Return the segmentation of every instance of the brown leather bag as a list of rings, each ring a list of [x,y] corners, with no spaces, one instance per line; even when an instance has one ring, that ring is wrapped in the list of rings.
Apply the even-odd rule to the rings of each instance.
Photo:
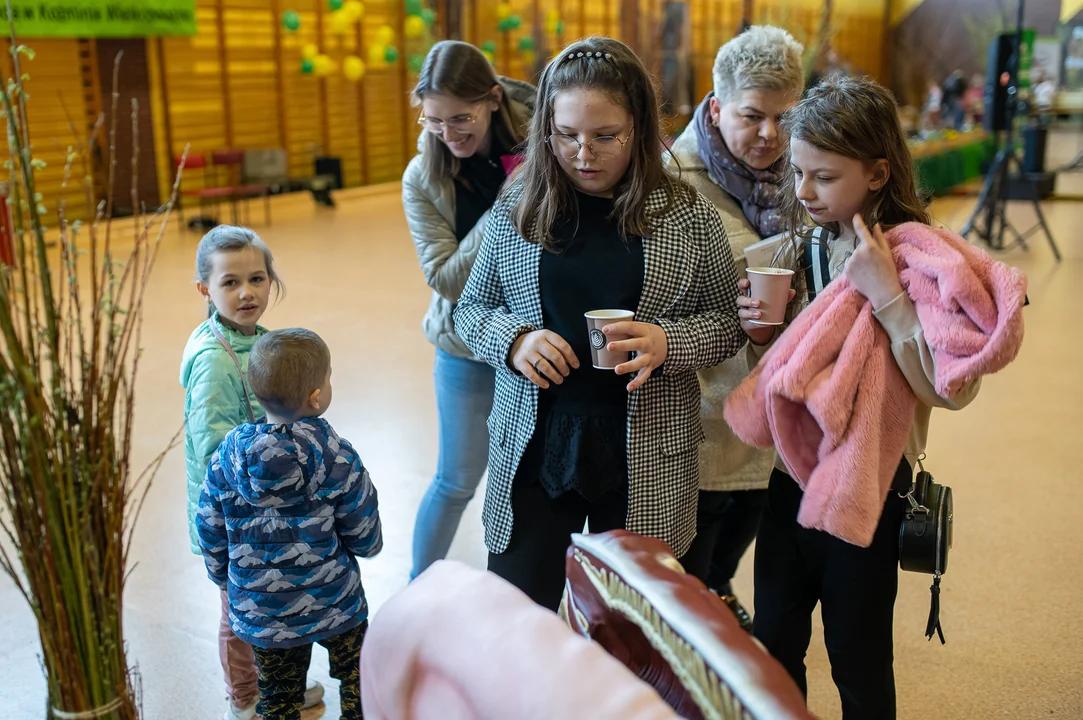
[[[731,610],[696,578],[685,573],[665,542],[621,530],[597,534],[574,534],[566,558],[567,583],[560,613],[573,630],[595,641],[654,689],[683,718],[728,720],[812,720],[803,695],[781,665],[741,628]]]

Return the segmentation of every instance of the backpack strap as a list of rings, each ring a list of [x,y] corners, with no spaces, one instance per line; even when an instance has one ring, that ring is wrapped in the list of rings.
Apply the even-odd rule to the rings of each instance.
[[[245,396],[246,405],[249,422],[255,423],[255,418],[246,377],[238,358],[231,346],[218,329],[214,318],[210,318],[209,327],[219,342],[228,353],[238,370],[240,377],[242,386]]]
[[[831,282],[830,274],[827,241],[825,237],[825,230],[821,225],[814,229],[812,236],[803,238],[803,258],[805,266],[806,285],[809,304],[813,301],[818,293]]]

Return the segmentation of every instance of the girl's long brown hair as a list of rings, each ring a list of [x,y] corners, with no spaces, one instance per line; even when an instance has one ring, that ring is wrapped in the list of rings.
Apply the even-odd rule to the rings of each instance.
[[[795,140],[805,142],[818,150],[870,163],[885,158],[891,174],[885,185],[870,195],[861,213],[870,229],[878,222],[886,229],[899,224],[912,221],[930,225],[931,220],[916,184],[912,158],[899,121],[896,101],[889,91],[869,78],[835,76],[827,79],[808,92],[807,96],[784,116],[782,123],[791,143]],[[809,239],[816,224],[797,198],[793,168],[785,173],[780,202],[780,213],[790,232],[798,239]],[[798,303],[805,293],[805,279],[801,267],[794,267]],[[795,265],[800,265],[800,250],[794,248]],[[837,235],[837,223],[828,223],[827,228]]]
[[[695,194],[691,187],[665,170],[662,163],[659,104],[655,86],[641,61],[629,47],[614,39],[593,36],[571,44],[552,60],[543,71],[538,88],[537,104],[528,135],[527,158],[517,185],[522,189],[511,215],[515,228],[527,241],[540,243],[548,250],[558,250],[551,231],[559,221],[577,218],[578,208],[573,184],[548,146],[548,136],[553,133],[553,103],[558,93],[575,89],[587,89],[601,92],[632,114],[634,130],[623,152],[632,152],[631,162],[624,177],[614,189],[614,216],[624,237],[646,235],[651,218],[669,213],[677,202],[695,203]],[[652,213],[647,210],[647,197],[658,188],[665,190],[666,200],[664,207]]]
[[[419,107],[428,94],[437,94],[452,97],[472,104],[494,99],[493,88],[500,83],[496,72],[481,50],[465,42],[446,40],[435,44],[426,57],[411,97],[412,106]],[[528,120],[516,111],[506,90],[499,100],[499,108],[492,113],[490,131],[497,146],[510,150],[523,143]],[[424,163],[427,174],[436,181],[452,179],[458,175],[460,162],[436,135],[424,130]]]

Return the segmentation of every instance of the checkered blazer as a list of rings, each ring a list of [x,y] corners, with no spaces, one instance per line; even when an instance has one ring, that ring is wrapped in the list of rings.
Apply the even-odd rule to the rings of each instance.
[[[635,320],[658,323],[667,333],[668,355],[663,367],[628,398],[628,468],[630,485],[627,529],[666,541],[679,557],[686,551],[695,534],[698,482],[698,447],[704,438],[700,422],[700,392],[695,370],[715,365],[737,353],[747,340],[739,324],[735,300],[737,275],[725,232],[714,206],[698,193],[693,207],[679,201],[668,214],[653,221],[644,240],[645,278]],[[508,547],[513,527],[511,489],[518,464],[535,429],[539,388],[507,365],[510,347],[521,332],[542,329],[543,318],[539,288],[540,245],[526,242],[513,226],[509,214],[518,197],[514,191],[493,207],[478,257],[453,315],[457,332],[471,351],[497,369],[494,406],[488,422],[490,436],[489,473],[483,513],[486,543],[491,552],[500,553]],[[647,197],[648,211],[657,212],[665,205],[665,195],[660,189]]]

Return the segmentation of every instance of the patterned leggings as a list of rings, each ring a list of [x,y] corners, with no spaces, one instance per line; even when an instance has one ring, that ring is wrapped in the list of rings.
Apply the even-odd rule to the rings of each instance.
[[[258,685],[261,697],[256,710],[264,720],[300,720],[311,655],[312,643],[300,646],[282,649],[253,648],[258,669]],[[360,698],[359,657],[364,635],[368,625],[367,621],[354,629],[319,642],[329,653],[331,676],[340,681],[341,719],[346,720],[362,720]]]

